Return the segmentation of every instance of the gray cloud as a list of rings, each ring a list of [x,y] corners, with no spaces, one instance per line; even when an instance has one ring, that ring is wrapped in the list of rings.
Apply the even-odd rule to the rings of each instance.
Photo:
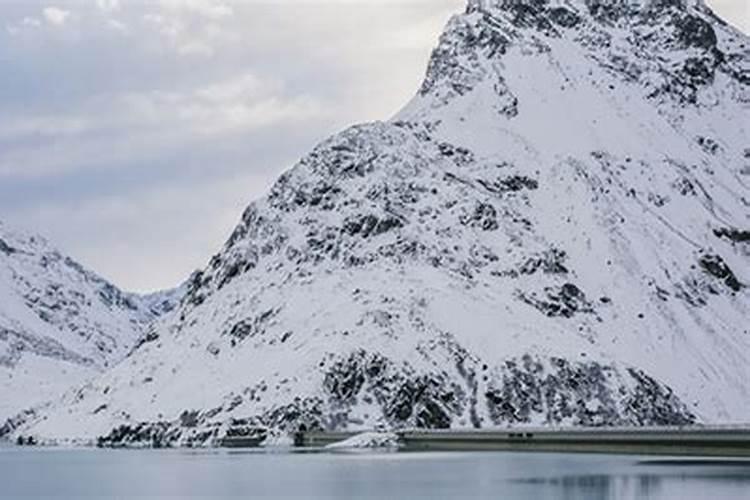
[[[277,0],[272,2],[208,0],[13,0],[0,4],[0,62],[3,66],[0,105],[0,218],[47,235],[75,257],[127,288],[147,290],[174,285],[206,261],[233,227],[246,203],[262,194],[275,177],[326,136],[354,123],[390,117],[413,95],[423,75],[429,53],[449,15],[462,9],[466,0]],[[741,29],[750,30],[749,4],[743,0],[714,0],[712,4]]]

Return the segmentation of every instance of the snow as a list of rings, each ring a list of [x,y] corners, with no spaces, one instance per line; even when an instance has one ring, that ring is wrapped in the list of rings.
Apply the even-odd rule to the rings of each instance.
[[[341,451],[361,449],[390,449],[395,450],[399,448],[399,439],[398,435],[391,433],[364,432],[342,441],[330,444],[325,447],[328,450],[337,451]]]
[[[94,377],[126,356],[154,319],[163,312],[164,304],[175,301],[180,292],[171,292],[143,299],[134,294],[126,294],[60,252],[42,237],[17,231],[0,223],[0,392],[0,422],[21,411],[44,403],[57,397],[70,387],[77,386]]]
[[[611,20],[589,12],[583,2],[554,2],[531,13],[518,1],[506,10],[497,2],[471,2],[467,13],[453,17],[433,54],[422,90],[393,120],[355,126],[325,141],[280,178],[267,196],[248,207],[231,238],[201,272],[188,279],[180,306],[148,327],[148,339],[120,363],[62,398],[21,431],[47,438],[89,438],[107,434],[114,426],[164,421],[180,434],[179,415],[197,411],[199,427],[246,417],[275,431],[293,433],[301,427],[356,430],[421,426],[462,428],[516,425],[650,425],[742,422],[750,411],[749,248],[746,240],[725,235],[749,230],[750,86],[743,72],[750,60],[748,38],[713,18],[702,4],[613,12]]]

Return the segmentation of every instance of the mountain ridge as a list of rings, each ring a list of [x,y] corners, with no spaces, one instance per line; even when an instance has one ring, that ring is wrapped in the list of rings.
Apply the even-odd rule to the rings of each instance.
[[[230,238],[204,269],[190,276],[182,302],[123,363],[59,401],[38,420],[21,429],[45,439],[95,439],[106,446],[126,443],[206,444],[234,421],[265,425],[282,434],[299,428],[480,427],[503,425],[656,425],[735,422],[750,410],[748,304],[748,187],[750,143],[746,120],[750,98],[748,38],[718,20],[702,2],[657,1],[634,11],[630,2],[470,1],[465,12],[451,19],[433,54],[420,92],[392,121],[354,126],[323,142],[280,178],[266,197],[250,205]]]
[[[12,229],[0,221],[0,297],[0,337],[3,398],[0,417],[9,417],[19,411],[57,397],[67,386],[79,384],[123,359],[155,319],[174,307],[178,292],[145,297],[124,292],[58,250],[46,238]]]

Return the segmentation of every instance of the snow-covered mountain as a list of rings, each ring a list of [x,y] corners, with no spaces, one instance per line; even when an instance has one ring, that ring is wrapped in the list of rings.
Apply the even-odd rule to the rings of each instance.
[[[157,317],[176,305],[179,291],[143,296],[125,293],[60,252],[42,237],[22,233],[11,229],[0,223],[0,422],[20,411],[59,396],[73,384],[78,385],[121,360],[146,333],[148,325]]]
[[[156,439],[163,443],[203,441],[230,419],[244,419],[276,428],[463,427],[517,424],[568,425],[628,425],[738,422],[750,415],[750,45],[748,38],[718,18],[700,0],[470,0],[465,12],[452,18],[431,58],[425,80],[417,96],[392,121],[355,126],[324,142],[280,178],[267,196],[248,207],[233,234],[204,270],[193,275],[179,310],[159,324],[141,347],[117,367],[69,396],[26,432],[49,438],[109,436],[103,443]]]

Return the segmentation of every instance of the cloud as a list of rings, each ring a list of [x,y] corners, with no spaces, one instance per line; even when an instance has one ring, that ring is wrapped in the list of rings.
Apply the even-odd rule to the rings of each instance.
[[[331,106],[309,92],[290,90],[282,80],[263,77],[247,71],[226,78],[183,89],[158,89],[92,97],[78,103],[76,113],[44,114],[35,115],[25,111],[7,116],[0,124],[0,145],[6,142],[6,148],[0,148],[0,179],[31,179],[95,169],[100,171],[122,167],[122,162],[112,160],[122,151],[136,151],[140,154],[157,154],[181,144],[195,146],[197,142],[214,140],[217,136],[228,137],[239,136],[272,127],[293,127],[319,123],[329,118]]]
[[[15,24],[10,24],[6,25],[6,30],[9,35],[14,36],[19,34],[24,29],[35,29],[40,28],[42,24],[40,20],[34,17],[25,17],[19,22]]]
[[[164,43],[176,53],[181,56],[210,57],[224,45],[228,42],[238,42],[244,38],[235,33],[233,27],[227,25],[227,17],[234,13],[234,9],[225,4],[203,0],[160,0],[158,4],[159,10],[152,11],[144,14],[143,20],[160,34]]]
[[[89,8],[57,0],[58,7],[75,10],[76,30],[37,30],[33,43],[18,44],[5,58],[4,83],[0,96],[0,219],[46,234],[69,253],[126,288],[145,290],[175,285],[208,260],[231,231],[247,203],[264,192],[268,185],[323,138],[355,122],[387,118],[415,92],[437,32],[460,0],[435,0],[431,3],[350,4],[335,2],[309,3],[178,1],[120,2],[118,9],[107,9],[92,0]],[[44,4],[17,10],[15,20],[42,10]],[[111,20],[124,24],[129,36],[121,36]]]
[[[126,24],[122,22],[115,19],[108,19],[106,24],[110,28],[121,33],[128,33],[128,29]]]
[[[212,46],[205,42],[198,40],[188,41],[176,46],[176,49],[179,54],[189,56],[210,56],[214,54],[214,50]]]
[[[234,10],[230,5],[224,2],[216,0],[159,0],[160,6],[166,10],[176,12],[183,12],[191,14],[196,14],[203,17],[216,20],[232,15]]]
[[[709,0],[708,2],[712,9],[746,34],[750,34],[750,3],[746,0]]]
[[[177,20],[168,18],[160,14],[154,13],[148,13],[143,15],[143,20],[154,27],[160,35],[171,41],[177,39],[184,30],[183,24]]]
[[[133,290],[150,291],[178,284],[187,278],[190,271],[203,265],[207,257],[205,247],[195,244],[195,234],[201,234],[216,247],[226,240],[248,202],[263,193],[274,179],[266,173],[245,172],[223,177],[205,179],[199,184],[188,184],[175,181],[168,186],[148,187],[133,193],[119,193],[92,197],[82,200],[48,201],[42,200],[24,212],[15,222],[22,222],[22,228],[41,229],[57,245],[87,266],[98,271],[119,285]],[[157,259],[161,265],[147,265]]]
[[[354,123],[391,117],[414,95],[423,77],[429,54],[450,14],[463,10],[467,0],[25,0],[0,3],[0,18],[8,23],[0,38],[3,79],[0,98],[0,219],[45,233],[74,256],[128,288],[145,289],[173,285],[209,260],[236,222],[244,206],[320,140]],[[742,0],[715,0],[708,2],[735,24],[748,29],[748,3]]]
[[[32,17],[24,17],[21,23],[22,26],[26,26],[34,28],[38,28],[41,26],[41,22],[39,19]]]
[[[85,118],[68,115],[59,116],[49,115],[47,116],[42,115],[38,116],[21,116],[14,119],[7,119],[0,124],[0,140],[6,140],[30,135],[63,137],[69,135],[80,134],[88,129],[87,122]]]
[[[166,116],[171,121],[173,127],[183,127],[186,131],[202,134],[220,134],[232,132],[249,132],[256,128],[265,127],[283,122],[289,124],[306,121],[324,115],[325,106],[313,97],[305,94],[290,94],[281,81],[270,79],[263,79],[252,73],[245,73],[184,92],[170,91],[155,91],[144,93],[130,94],[123,97],[123,107],[129,109],[143,125],[150,122],[163,124]]]
[[[47,22],[53,25],[60,26],[64,25],[70,15],[70,11],[65,10],[57,7],[51,6],[53,7],[46,7],[42,10],[43,15]]]
[[[120,9],[120,4],[119,0],[96,0],[96,4],[99,9],[103,11],[109,12],[116,11]]]

